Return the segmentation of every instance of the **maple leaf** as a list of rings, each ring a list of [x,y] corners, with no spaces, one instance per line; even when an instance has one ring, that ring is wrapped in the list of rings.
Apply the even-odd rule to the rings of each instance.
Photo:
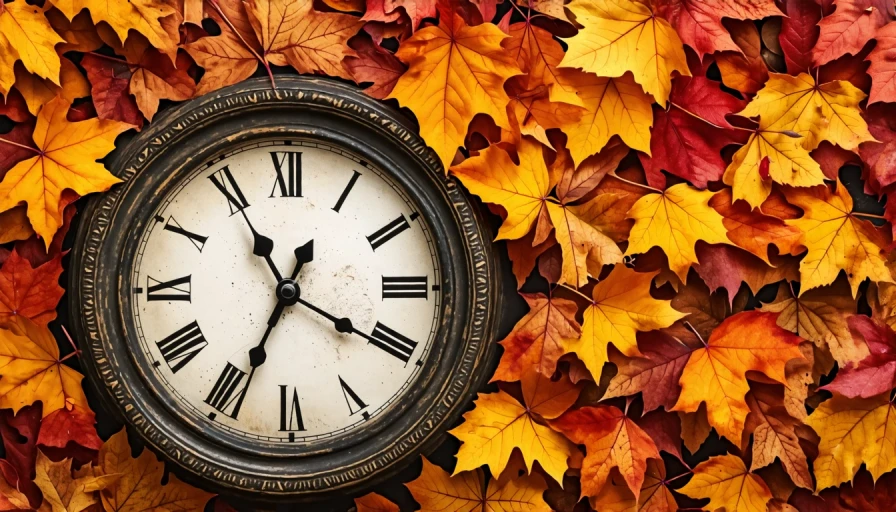
[[[799,217],[799,211],[788,204],[781,193],[774,193],[767,198],[759,209],[751,209],[745,201],[733,201],[731,189],[722,189],[713,196],[708,204],[724,217],[723,224],[727,229],[727,236],[735,244],[762,259],[766,264],[771,265],[768,252],[770,244],[776,246],[779,254],[797,255],[802,252],[801,242],[803,234],[798,228],[785,223],[783,219],[791,219]],[[764,214],[763,211],[772,211],[783,217]]]
[[[636,499],[639,497],[649,458],[660,459],[659,451],[651,438],[620,409],[609,406],[588,406],[568,412],[552,422],[552,426],[558,429],[571,440],[586,447],[586,453],[581,472],[583,496],[597,496],[606,484],[612,468],[616,467]]]
[[[349,42],[349,46],[356,51],[357,56],[346,56],[343,62],[358,83],[373,83],[364,90],[370,96],[379,99],[383,99],[389,95],[402,74],[406,71],[406,67],[394,55],[372,41],[370,37],[365,35],[354,38]]]
[[[653,106],[654,120],[650,143],[651,157],[639,153],[649,185],[664,188],[666,180],[661,171],[665,170],[690,182],[698,188],[706,188],[709,181],[718,181],[726,168],[720,152],[726,145],[743,142],[741,135],[744,131],[735,131],[725,118],[726,114],[742,110],[744,102],[722,91],[716,83],[700,75],[692,78],[682,77],[675,80],[670,97],[671,108],[667,110],[658,106]]]
[[[166,23],[161,20],[168,18],[173,19],[177,15],[175,9],[163,0],[130,0],[126,2],[105,2],[93,0],[53,0],[52,4],[63,13],[68,20],[72,21],[83,10],[88,10],[94,22],[105,22],[115,33],[121,42],[127,41],[129,30],[134,30],[146,38],[150,44],[173,60],[176,53],[179,40],[178,23]]]
[[[405,485],[423,510],[448,510],[462,512],[484,511],[493,512],[512,512],[524,510],[528,512],[549,512],[550,508],[541,497],[545,487],[539,476],[534,476],[509,479],[501,485],[493,478],[485,485],[483,472],[479,469],[452,477],[441,468],[431,463],[424,456],[421,476]]]
[[[889,234],[867,221],[860,219],[852,213],[853,201],[845,186],[838,182],[834,193],[826,186],[807,189],[792,189],[787,191],[787,201],[804,210],[804,216],[798,219],[786,220],[787,224],[795,226],[805,233],[804,245],[809,249],[800,264],[801,280],[800,296],[810,289],[833,282],[841,270],[845,271],[854,297],[857,293],[859,285],[867,278],[874,282],[893,282],[893,278],[886,264],[884,248],[890,244]]]
[[[503,474],[514,450],[518,449],[523,459],[526,471],[531,474],[535,460],[556,482],[561,482],[568,467],[567,460],[577,450],[565,437],[544,424],[544,419],[554,419],[575,403],[581,388],[566,379],[555,382],[534,372],[526,372],[522,380],[523,404],[504,391],[487,394],[479,394],[473,410],[464,414],[464,423],[449,432],[463,443],[457,453],[457,464],[453,474],[476,469],[485,463],[496,477]]]
[[[44,14],[44,9],[28,4],[23,0],[6,3],[0,11],[0,73],[0,95],[5,96],[9,91],[15,80],[13,72],[15,62],[20,61],[28,71],[49,80],[56,85],[60,85],[61,60],[55,49],[56,45],[64,41],[53,29]]]
[[[565,340],[578,337],[582,331],[575,318],[577,307],[574,302],[564,299],[546,297],[541,294],[520,294],[529,306],[529,312],[517,322],[510,334],[500,342],[505,351],[491,381],[519,381],[525,373],[533,370],[548,377],[554,374],[558,358],[565,353],[564,348]]]
[[[29,319],[40,325],[45,326],[56,317],[56,308],[65,291],[57,284],[62,271],[61,254],[57,254],[52,260],[35,268],[14,249],[0,268],[0,322],[10,321],[19,316]]]
[[[718,54],[715,60],[720,72],[723,84],[744,94],[752,94],[761,89],[768,78],[768,69],[762,56],[762,45],[759,33],[755,23],[750,21],[730,20],[726,24],[734,41],[740,49],[740,52],[728,51]]]
[[[353,500],[358,512],[400,512],[399,506],[386,498],[374,492],[372,492]]]
[[[190,59],[186,54],[179,53],[174,63],[167,59],[162,58],[161,54],[152,48],[144,52],[136,66],[132,66],[132,76],[129,83],[129,90],[135,97],[137,106],[146,118],[151,121],[156,113],[161,99],[176,101],[183,101],[193,96],[196,84],[187,72],[191,64]]]
[[[113,121],[94,119],[71,123],[66,118],[70,103],[61,98],[57,98],[45,105],[38,116],[33,140],[38,148],[38,155],[19,163],[9,170],[0,184],[0,211],[8,210],[23,201],[27,203],[29,219],[36,233],[42,237],[48,246],[63,220],[58,204],[64,189],[72,189],[81,196],[98,191],[103,191],[120,181],[95,161],[105,156],[114,148],[115,136],[131,128],[127,124]]]
[[[611,342],[622,353],[629,356],[640,356],[636,339],[637,331],[649,331],[669,326],[686,315],[672,309],[669,301],[656,300],[650,296],[651,284],[657,273],[640,273],[620,264],[615,266],[609,275],[595,286],[592,291],[593,302],[589,305],[583,314],[582,334],[578,340],[572,340],[567,345],[585,364],[594,377],[600,376],[604,363],[608,361],[607,344]]]
[[[630,512],[635,510],[649,512],[676,512],[679,508],[672,493],[666,484],[666,471],[662,461],[655,459],[648,459],[644,482],[641,488],[640,495],[636,498],[627,486],[619,473],[611,474],[611,485],[605,485],[600,494],[591,499],[592,508],[605,512]]]
[[[74,64],[68,59],[61,59],[60,86],[47,79],[41,78],[25,71],[21,67],[17,67],[15,72],[16,80],[15,87],[22,95],[28,107],[30,113],[37,115],[42,106],[58,95],[71,102],[78,98],[89,96],[90,90],[88,82]]]
[[[94,476],[90,467],[81,468],[77,473],[78,477],[72,478],[72,459],[64,459],[55,463],[38,451],[36,461],[36,475],[34,481],[41,491],[43,496],[44,504],[52,512],[82,512],[98,502],[95,492],[103,489],[118,479],[120,475],[108,475]]]
[[[41,425],[42,407],[41,403],[24,407],[15,415],[11,409],[0,411],[0,432],[6,457],[0,463],[0,472],[5,480],[22,494],[6,494],[6,498],[18,501],[23,493],[32,508],[37,508],[41,501],[40,490],[32,480],[34,474],[37,449],[36,442]]]
[[[597,153],[603,149],[614,135],[618,135],[627,146],[650,154],[650,129],[653,121],[650,97],[628,75],[614,78],[601,77],[591,73],[566,69],[557,77],[560,83],[577,92],[585,110],[583,115],[562,120],[560,127],[569,139],[567,144],[576,166],[580,165],[586,158]]]
[[[896,468],[896,447],[890,434],[896,427],[896,407],[889,398],[889,391],[870,398],[847,398],[836,394],[830,399],[824,402],[807,418],[806,423],[816,431],[821,438],[818,457],[813,464],[819,490],[851,480],[863,463],[875,480],[885,473]]]
[[[60,409],[51,413],[42,419],[40,432],[36,443],[44,447],[66,449],[69,443],[73,442],[89,450],[99,450],[103,443],[97,434],[95,426],[96,422],[96,415],[88,408],[73,405],[70,409],[66,408]]]
[[[622,253],[614,241],[604,233],[601,226],[615,221],[613,212],[619,212],[616,206],[619,202],[618,197],[612,194],[602,194],[589,201],[577,206],[563,206],[550,202],[546,203],[548,213],[555,230],[555,236],[562,252],[562,266],[559,282],[579,287],[587,284],[589,275],[599,275],[602,267],[608,264],[616,264],[622,262]]]
[[[819,33],[818,23],[822,16],[822,8],[813,1],[797,0],[784,0],[783,6],[786,16],[782,18],[781,29],[778,38],[784,57],[788,74],[794,74],[810,71],[813,67],[811,52],[817,41]]]
[[[763,131],[787,131],[800,134],[802,147],[807,150],[812,150],[825,140],[835,143],[848,150],[855,150],[860,143],[873,140],[858,105],[867,95],[847,81],[835,81],[818,85],[810,74],[804,73],[794,76],[772,73],[769,80],[740,114],[747,117],[759,117],[759,129]]]
[[[871,78],[871,87],[868,104],[873,104],[879,102],[896,102],[896,67],[893,62],[896,57],[896,24],[890,23],[880,29],[875,35],[877,42],[874,48],[867,56],[870,65],[867,71]]]
[[[26,239],[34,234],[27,217],[27,212],[25,207],[17,207],[0,213],[0,244],[5,244],[9,242]]]
[[[875,34],[878,28],[883,26],[893,19],[894,15],[892,2],[885,0],[834,0],[836,8],[831,15],[823,17],[819,23],[820,33],[817,42],[812,51],[813,62],[816,66],[827,63],[846,54],[857,54]]]
[[[673,410],[688,412],[696,412],[701,403],[705,401],[709,423],[723,436],[735,443],[740,441],[746,417],[750,411],[744,399],[749,389],[745,375],[747,371],[759,371],[774,381],[786,383],[784,367],[789,360],[803,357],[799,348],[800,338],[777,326],[777,314],[750,311],[736,314],[726,319],[715,329],[704,347],[693,351],[679,381],[683,391]]]
[[[415,113],[420,124],[420,133],[426,143],[436,151],[446,169],[450,166],[458,147],[462,145],[470,122],[476,114],[487,114],[501,127],[508,127],[506,108],[510,100],[502,86],[508,78],[521,73],[513,57],[500,44],[507,36],[495,26],[487,23],[477,26],[467,26],[458,15],[441,19],[439,25],[424,28],[402,43],[396,55],[402,61],[408,65],[408,71],[401,76],[389,96]]]
[[[129,91],[130,81],[133,75],[130,66],[125,62],[107,59],[87,53],[81,60],[81,64],[85,69],[91,85],[91,96],[99,119],[104,119],[120,121],[139,127],[143,126],[143,117],[134,98]]]
[[[853,361],[841,367],[831,383],[821,388],[851,398],[869,398],[896,388],[896,333],[885,323],[860,315],[854,315],[849,318],[849,328],[857,334],[857,344],[862,341],[867,348],[868,355],[859,361]]]
[[[893,156],[896,149],[896,105],[882,104],[869,108],[865,116],[869,124],[870,133],[879,141],[867,142],[860,145],[859,153],[867,171],[867,180],[869,184],[884,188],[896,183],[896,168],[893,164]]]
[[[92,52],[102,47],[104,43],[97,33],[97,29],[92,20],[89,11],[85,10],[78,14],[70,21],[59,9],[51,8],[44,13],[53,28],[65,41],[57,47],[58,54],[64,54],[68,52]]]
[[[201,95],[237,83],[253,75],[262,59],[260,54],[261,46],[249,20],[249,16],[242,2],[217,2],[218,8],[210,12],[210,17],[221,29],[221,34],[211,37],[204,37],[185,45],[185,49],[200,67],[204,68],[205,72],[196,87],[195,95]]]
[[[573,105],[584,106],[583,101],[570,86],[558,76],[565,72],[557,68],[564,56],[563,49],[550,32],[531,23],[531,18],[527,18],[524,22],[513,23],[510,27],[510,38],[503,41],[503,46],[512,53],[522,72],[526,75],[523,88],[527,90],[533,90],[540,86],[547,87],[551,102],[561,102]]]
[[[588,158],[576,167],[568,158],[564,162],[555,162],[555,166],[559,166],[563,169],[555,189],[557,196],[563,204],[571,203],[583,198],[598,186],[602,184],[606,187],[610,180],[604,182],[603,178],[615,170],[623,159],[631,150],[617,138],[613,138],[599,153]],[[568,155],[569,151],[558,153],[558,161],[561,155]],[[614,193],[618,198],[624,194]]]
[[[856,342],[850,332],[847,322],[848,316],[855,313],[856,305],[847,287],[838,285],[811,290],[798,297],[794,297],[791,289],[786,283],[782,283],[773,302],[763,305],[761,310],[780,314],[777,321],[778,325],[812,342],[821,349],[829,350],[833,356],[841,365],[863,359],[868,353],[868,349],[862,344]]]
[[[722,245],[700,245],[697,250],[697,254],[700,264],[695,267],[696,272],[706,283],[713,292],[723,287],[727,292],[728,300],[733,302],[743,282],[755,296],[766,285],[783,280],[799,280],[799,259],[794,257],[775,257],[770,259],[771,265],[764,262],[757,257],[737,247]]]
[[[683,75],[689,75],[684,49],[678,35],[668,22],[655,16],[648,5],[639,1],[615,0],[574,0],[567,6],[575,15],[578,23],[585,27],[574,36],[567,39],[568,49],[560,66],[578,68],[606,77],[620,77],[630,71],[635,81],[661,105],[665,105],[671,89],[671,75],[676,71]]]
[[[766,512],[767,504],[772,498],[772,493],[761,477],[749,472],[740,457],[733,455],[714,456],[696,466],[693,471],[694,475],[686,485],[678,491],[694,499],[709,498],[710,502],[701,509],[714,511],[722,508],[734,512]]]
[[[12,408],[14,412],[37,401],[43,402],[43,418],[57,410],[76,406],[88,409],[87,401],[80,383],[83,377],[80,373],[62,363],[58,346],[53,336],[47,328],[39,326],[21,316],[3,323],[0,329],[0,371],[4,377],[0,381],[0,408]]]
[[[656,13],[670,22],[684,43],[694,49],[699,57],[719,51],[740,51],[723,25],[722,18],[728,18],[744,20],[756,20],[772,16],[779,16],[783,15],[772,0],[736,0],[732,1],[718,0],[703,1],[699,0],[661,0],[655,4]]]
[[[108,440],[99,451],[97,473],[104,476],[121,475],[117,480],[104,488],[101,492],[102,503],[105,510],[111,512],[137,512],[147,510],[201,510],[205,504],[214,495],[181,482],[174,474],[169,474],[167,483],[163,486],[161,482],[164,474],[164,466],[149,450],[144,449],[137,458],[132,458],[126,431],[122,429]]]
[[[660,247],[669,259],[669,268],[684,282],[690,266],[698,262],[694,247],[699,239],[709,244],[722,243],[731,243],[727,236],[722,217],[708,205],[713,192],[697,190],[684,183],[673,186],[658,194],[648,194],[639,199],[629,211],[628,216],[635,221],[629,237],[629,245],[625,254],[630,255],[644,253],[654,247]]]
[[[795,484],[802,487],[811,489],[813,486],[805,453],[800,446],[797,429],[804,428],[801,421],[789,415],[784,405],[784,394],[782,386],[752,382],[747,398],[747,402],[750,412],[744,430],[744,441],[741,445],[746,445],[751,434],[753,438],[753,457],[751,471],[773,464],[777,457]]]

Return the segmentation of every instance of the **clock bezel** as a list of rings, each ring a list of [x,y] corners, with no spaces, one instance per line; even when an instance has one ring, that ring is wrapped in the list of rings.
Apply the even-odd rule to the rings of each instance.
[[[263,499],[315,499],[357,491],[388,478],[435,444],[458,417],[483,382],[492,357],[500,296],[497,263],[489,242],[491,235],[470,199],[442,169],[437,157],[395,112],[347,85],[326,78],[280,77],[276,90],[264,79],[250,80],[175,107],[115,152],[108,167],[126,182],[89,201],[78,228],[71,267],[70,296],[73,328],[84,344],[86,373],[108,405],[159,454],[178,465],[188,480],[200,481],[206,488]],[[169,190],[207,158],[238,139],[287,138],[299,135],[338,144],[372,163],[395,180],[419,208],[435,239],[442,274],[443,314],[427,365],[416,379],[417,395],[400,399],[372,421],[380,422],[360,436],[341,436],[324,448],[299,457],[269,451],[260,457],[215,433],[190,427],[152,394],[145,373],[127,345],[137,343],[125,307],[130,295],[129,281],[134,248],[144,232],[134,224],[145,224]]]

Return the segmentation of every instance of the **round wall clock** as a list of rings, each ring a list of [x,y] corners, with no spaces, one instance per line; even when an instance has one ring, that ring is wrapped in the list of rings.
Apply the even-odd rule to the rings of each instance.
[[[73,324],[85,345],[87,373],[106,402],[154,451],[174,463],[187,478],[207,488],[257,499],[316,499],[359,491],[391,476],[439,441],[487,376],[499,302],[496,265],[490,246],[491,236],[468,197],[444,173],[436,157],[396,113],[346,85],[322,79],[279,78],[277,90],[260,78],[175,107],[122,147],[109,166],[125,182],[88,204],[77,234],[71,278]]]

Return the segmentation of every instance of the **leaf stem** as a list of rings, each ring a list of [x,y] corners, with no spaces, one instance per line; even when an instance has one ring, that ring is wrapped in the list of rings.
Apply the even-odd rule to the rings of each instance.
[[[88,54],[102,59],[114,62],[121,63],[126,65],[131,66],[131,65],[127,60],[109,56],[105,55],[95,52],[88,52]]]
[[[699,333],[693,326],[689,321],[685,321],[684,324],[687,327],[696,335],[699,340],[704,346],[704,347],[708,347],[708,344],[706,342]]]
[[[871,219],[887,220],[889,220],[884,217],[879,215],[863,213],[859,212],[851,212],[852,215],[857,216],[863,217]]]
[[[619,180],[630,184],[636,186],[649,190],[656,193],[662,194],[665,192],[661,190],[648,185],[642,184],[623,178],[614,173],[609,173],[609,175]]]
[[[594,303],[593,298],[589,297],[577,289],[561,283],[557,283],[557,286],[561,287],[578,295],[590,303]]]
[[[674,477],[662,481],[663,485],[665,485],[678,479],[687,476],[691,475],[694,471],[688,467],[687,471]]]
[[[63,332],[70,344],[73,349],[73,352],[60,359],[58,363],[61,363],[68,359],[72,357],[78,356],[79,357],[81,353],[81,350],[77,348],[77,347],[64,325],[60,325]]]
[[[42,152],[39,150],[22,144],[8,140],[4,138],[0,137],[0,141],[17,147],[31,151],[38,155]]]

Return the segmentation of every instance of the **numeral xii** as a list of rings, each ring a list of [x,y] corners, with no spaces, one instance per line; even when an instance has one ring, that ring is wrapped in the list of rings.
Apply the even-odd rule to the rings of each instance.
[[[302,152],[290,151],[270,151],[276,174],[276,179],[270,197],[274,197],[276,191],[279,189],[281,197],[302,197]]]

